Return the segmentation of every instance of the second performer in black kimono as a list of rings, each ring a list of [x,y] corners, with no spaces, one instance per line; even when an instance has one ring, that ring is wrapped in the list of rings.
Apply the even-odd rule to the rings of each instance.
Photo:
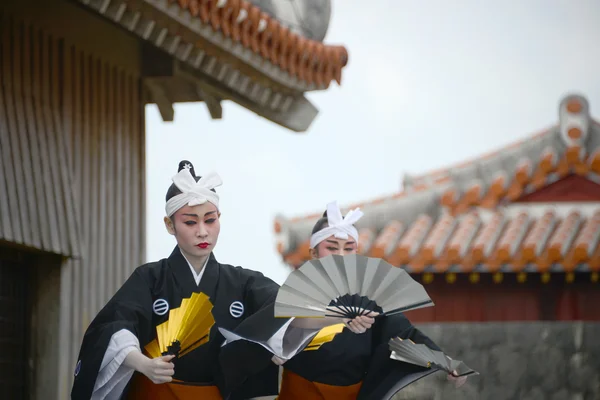
[[[286,348],[290,354],[303,347],[322,326],[314,326],[299,320],[273,318],[274,306],[278,285],[258,272],[219,263],[213,253],[220,231],[218,197],[214,189],[222,183],[217,174],[210,174],[202,178],[196,177],[190,162],[182,162],[167,193],[165,225],[178,244],[168,258],[138,267],[130,277],[94,319],[85,334],[76,366],[71,398],[76,400],[127,399],[240,399],[277,394],[278,368],[271,360],[273,355],[262,346],[248,341],[234,343],[226,349],[235,352],[235,362],[224,362],[221,358],[223,338],[218,328],[224,328],[232,332],[243,332],[245,336],[276,349]],[[157,327],[167,321],[171,310],[181,307],[183,299],[189,299],[195,293],[203,293],[210,301],[215,324],[210,327],[207,342],[187,354],[177,357],[171,354],[149,358],[148,346],[152,345],[157,337]]]
[[[403,387],[435,371],[390,359],[388,344],[389,338],[400,337],[424,344],[433,349],[439,350],[438,346],[425,335],[415,328],[402,313],[382,318],[370,329],[359,335],[351,333],[345,324],[324,328],[304,350],[285,362],[279,400],[353,400],[357,399],[374,400],[387,399]],[[311,254],[314,259],[333,254],[343,255],[356,253],[358,246],[358,233],[354,225],[362,215],[359,209],[349,212],[344,219],[340,210],[335,202],[329,204],[325,213],[313,228],[311,239]]]

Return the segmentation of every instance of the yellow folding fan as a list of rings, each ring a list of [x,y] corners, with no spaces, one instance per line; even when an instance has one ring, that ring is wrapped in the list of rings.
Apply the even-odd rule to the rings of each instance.
[[[343,323],[328,326],[320,330],[304,350],[304,351],[308,351],[317,350],[324,344],[330,342],[334,339],[336,335],[342,332],[345,326]]]
[[[208,342],[210,330],[215,322],[214,318],[211,312],[213,306],[208,296],[203,293],[193,293],[190,298],[183,299],[179,307],[169,311],[169,317],[167,321],[157,326],[157,338],[144,347],[150,358],[154,358],[171,354],[177,357],[181,357]]]

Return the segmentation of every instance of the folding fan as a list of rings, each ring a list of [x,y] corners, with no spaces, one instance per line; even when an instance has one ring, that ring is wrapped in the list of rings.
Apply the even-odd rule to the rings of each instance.
[[[184,299],[179,307],[169,311],[169,317],[167,321],[157,326],[157,337],[144,348],[151,358],[167,355],[173,355],[181,357],[209,341],[210,328],[214,325],[215,321],[211,311],[213,307],[208,296],[203,293],[193,293],[191,297]]]
[[[452,359],[442,352],[430,349],[425,344],[417,344],[409,340],[404,340],[400,338],[392,338],[389,342],[389,348],[392,352],[390,358],[400,361],[421,366],[427,368],[436,367],[449,373],[456,372],[457,376],[465,376],[479,373],[473,370],[461,361]]]
[[[353,254],[344,256],[332,255],[309,261],[290,274],[278,292],[275,305],[275,317],[330,317],[353,318],[373,311],[380,312],[379,316],[390,315],[410,310],[434,305],[422,285],[413,280],[405,270],[393,266],[381,259],[362,256]]]

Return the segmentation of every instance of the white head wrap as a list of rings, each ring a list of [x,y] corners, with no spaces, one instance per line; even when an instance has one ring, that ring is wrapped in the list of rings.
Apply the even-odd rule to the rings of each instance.
[[[220,177],[217,173],[212,172],[202,177],[197,183],[188,168],[182,168],[171,180],[182,193],[175,196],[168,200],[165,207],[167,216],[170,217],[178,210],[186,205],[193,206],[202,204],[209,202],[219,208],[219,196],[210,190],[222,185],[222,181]]]
[[[313,234],[310,240],[310,248],[315,248],[321,242],[332,235],[337,238],[346,240],[350,237],[354,238],[358,244],[358,230],[353,226],[364,214],[359,208],[349,211],[345,217],[343,217],[340,209],[335,201],[327,204],[327,211],[328,227],[325,228]]]

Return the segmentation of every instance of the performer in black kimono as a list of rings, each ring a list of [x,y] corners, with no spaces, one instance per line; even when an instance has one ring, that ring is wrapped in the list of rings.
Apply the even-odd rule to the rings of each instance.
[[[190,162],[182,161],[166,196],[166,228],[176,239],[177,245],[168,258],[138,267],[130,277],[94,319],[85,334],[76,366],[71,398],[76,400],[129,399],[240,399],[277,394],[278,368],[272,361],[273,355],[262,346],[248,341],[233,343],[227,350],[235,352],[235,362],[223,364],[219,360],[224,339],[218,328],[222,327],[232,332],[239,332],[257,342],[266,343],[280,354],[292,355],[307,344],[316,332],[331,321],[308,321],[304,319],[274,319],[274,306],[278,285],[258,272],[219,263],[213,253],[220,231],[219,197],[214,189],[222,183],[218,175],[212,174],[197,178]],[[189,353],[176,358],[171,354],[150,359],[146,347],[156,339],[158,326],[169,319],[169,310],[176,309],[195,293],[203,293],[211,300],[214,324],[210,329],[207,342]],[[369,326],[372,321],[361,321],[362,326]]]
[[[389,338],[400,337],[424,344],[433,349],[439,350],[438,346],[425,335],[415,328],[402,313],[377,320],[371,329],[359,335],[350,333],[344,323],[328,327],[319,332],[304,350],[285,362],[279,400],[352,400],[359,399],[372,400],[387,399],[403,387],[435,371],[390,359],[388,344]],[[358,245],[358,233],[354,225],[362,217],[362,212],[358,209],[350,211],[343,219],[340,210],[335,202],[329,204],[322,218],[318,221],[313,229],[310,244],[312,258],[318,258],[333,254],[343,255],[356,253]]]

